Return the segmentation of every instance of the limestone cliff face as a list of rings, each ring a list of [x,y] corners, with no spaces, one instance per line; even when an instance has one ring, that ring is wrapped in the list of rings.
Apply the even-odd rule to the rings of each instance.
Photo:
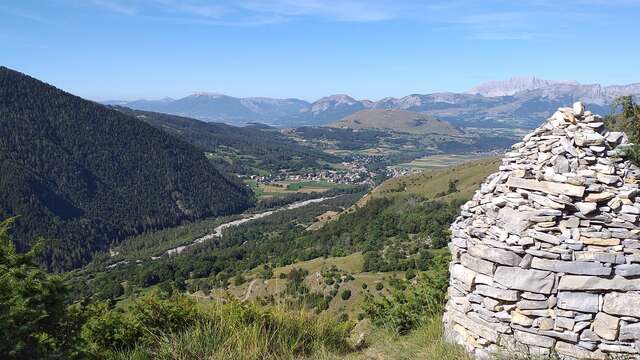
[[[452,224],[450,284],[444,320],[448,338],[465,346],[478,358],[486,358],[493,352],[512,351],[542,355],[555,352],[569,359],[606,358],[607,353],[640,354],[640,342],[640,203],[637,180],[640,170],[622,156],[628,140],[623,133],[607,131],[600,118],[585,110],[580,102],[570,108],[561,108],[544,124],[529,134],[506,154],[498,172],[489,176],[471,200],[462,207],[461,216]]]

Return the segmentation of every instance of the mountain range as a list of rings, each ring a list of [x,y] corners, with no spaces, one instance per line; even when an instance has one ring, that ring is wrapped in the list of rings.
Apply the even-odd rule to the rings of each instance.
[[[580,100],[591,110],[602,115],[609,113],[612,100],[619,95],[640,96],[640,84],[603,86],[598,84],[583,84],[573,81],[554,81],[528,76],[511,78],[505,81],[492,81],[478,85],[465,93],[444,92],[427,94],[413,94],[400,98],[387,97],[376,101],[355,99],[345,94],[326,96],[312,103],[300,99],[248,98],[240,98],[214,93],[197,93],[178,99],[165,98],[158,100],[111,101],[104,103],[129,107],[135,109],[187,116],[207,121],[215,121],[233,124],[245,124],[251,122],[258,122],[281,127],[294,127],[311,125],[320,126],[327,125],[364,109],[396,109],[424,113],[462,127],[527,128],[538,126],[540,121],[558,107]]]

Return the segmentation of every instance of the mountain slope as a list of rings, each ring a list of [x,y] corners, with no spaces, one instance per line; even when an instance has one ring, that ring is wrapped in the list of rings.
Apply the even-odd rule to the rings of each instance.
[[[533,76],[523,76],[519,77],[513,77],[507,80],[499,81],[490,81],[479,85],[471,89],[468,93],[490,97],[505,96],[510,96],[523,91],[534,90],[541,88],[546,88],[558,85],[578,85],[578,83],[574,81],[557,81],[540,79]]]
[[[581,84],[575,81],[557,81],[540,79],[532,76],[525,77],[513,77],[508,80],[502,81],[492,81],[481,84],[471,89],[468,93],[488,97],[510,96],[532,91],[536,96],[544,98],[551,98],[569,95],[573,96],[584,102],[602,105],[609,103],[618,96],[627,95],[640,95],[640,83],[625,85],[619,85],[603,86],[599,84]]]
[[[460,136],[464,134],[463,131],[447,122],[435,119],[427,115],[415,112],[402,110],[386,109],[369,109],[362,110],[348,116],[333,124],[334,127],[357,129],[386,129],[398,132],[417,134],[431,134],[455,136]]]
[[[270,171],[275,173],[281,169],[300,169],[311,166],[321,168],[320,162],[339,162],[338,158],[313,148],[300,145],[293,140],[283,135],[279,131],[263,126],[255,125],[244,127],[238,127],[221,123],[205,122],[194,119],[174,115],[136,110],[118,106],[114,108],[172,134],[184,140],[213,155],[224,155],[232,160],[223,159],[223,156],[213,159],[219,167],[229,172],[244,174],[250,174],[259,171]]]
[[[110,105],[118,105],[140,110],[165,113],[189,117],[207,121],[222,122],[239,125],[255,121],[271,123],[276,119],[293,116],[309,108],[310,104],[302,100],[294,99],[248,98],[238,98],[220,94],[200,92],[178,99],[167,98],[159,100],[111,101],[104,103]]]
[[[249,207],[252,198],[250,190],[217,171],[197,148],[125,114],[69,94],[21,73],[0,67],[0,184],[0,218],[19,216],[13,229],[20,249],[26,249],[38,234],[47,238],[45,262],[54,270],[73,268],[85,264],[96,250],[106,250],[113,241],[151,229],[175,225],[183,221],[241,211]]]

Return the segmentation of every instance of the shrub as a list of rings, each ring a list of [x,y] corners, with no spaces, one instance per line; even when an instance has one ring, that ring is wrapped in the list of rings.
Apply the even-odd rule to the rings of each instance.
[[[394,289],[389,296],[380,296],[376,297],[366,296],[364,306],[365,312],[375,325],[388,328],[397,333],[403,334],[423,324],[426,319],[442,312],[444,307],[446,290],[448,285],[448,256],[440,256],[434,260],[434,267],[432,271],[421,273],[416,285],[405,290]]]
[[[243,275],[241,274],[239,274],[234,277],[234,284],[235,286],[239,286],[246,282],[246,281]]]
[[[406,271],[405,278],[408,280],[410,280],[416,277],[416,271],[414,269],[410,269]]]
[[[278,309],[242,303],[231,299],[225,304],[210,303],[199,310],[198,319],[192,326],[181,332],[165,332],[156,337],[152,344],[140,344],[133,350],[119,352],[116,358],[127,359],[131,358],[168,360],[173,359],[244,359],[250,360],[271,359],[314,358],[314,353],[322,351],[344,354],[352,349],[347,340],[354,324],[347,321],[341,322],[325,317],[312,315],[305,312],[288,312]]]
[[[265,264],[260,274],[260,277],[263,279],[269,279],[273,277],[273,271],[270,265],[269,264]]]
[[[49,275],[37,266],[34,260],[42,248],[41,240],[27,254],[18,254],[8,234],[12,219],[0,222],[0,335],[0,354],[6,360],[21,359],[59,358],[68,359],[83,358],[78,335],[81,325],[84,320],[84,311],[81,305],[69,308],[65,304],[67,290],[60,277]]]
[[[624,152],[624,155],[636,164],[640,164],[640,106],[634,100],[632,96],[622,96],[617,98],[613,101],[610,115],[605,118],[605,123],[611,130],[624,131],[633,145],[627,147]]]
[[[183,295],[175,295],[163,300],[154,294],[152,294],[135,300],[127,313],[119,309],[111,309],[106,302],[94,304],[91,309],[92,316],[90,316],[83,329],[83,337],[87,344],[91,353],[98,357],[105,356],[114,352],[130,350],[138,344],[147,346],[152,344],[157,337],[165,333],[182,331],[195,323],[198,313],[195,302]]]
[[[379,291],[383,289],[384,287],[383,283],[379,282],[377,284],[376,282],[375,289]]]
[[[362,283],[362,289],[367,289],[368,287],[369,286],[365,283]]]
[[[341,298],[346,301],[347,300],[351,297],[351,290],[347,289],[344,289],[341,294]]]

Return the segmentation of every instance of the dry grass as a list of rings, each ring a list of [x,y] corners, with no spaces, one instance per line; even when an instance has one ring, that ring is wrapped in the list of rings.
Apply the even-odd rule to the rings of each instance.
[[[441,169],[426,171],[422,173],[405,177],[395,178],[386,182],[372,193],[372,197],[389,195],[400,191],[404,193],[415,194],[421,195],[431,199],[447,201],[457,199],[467,199],[471,197],[474,191],[478,189],[482,181],[490,174],[497,171],[500,161],[498,158],[490,158],[481,160],[471,161],[458,165]],[[450,181],[455,181],[458,191],[444,196],[437,195],[448,191]]]
[[[353,350],[348,338],[353,324],[346,322],[340,322],[328,316],[318,316],[302,311],[294,311],[271,307],[260,307],[255,305],[232,302],[223,304],[210,302],[202,305],[197,323],[181,333],[165,333],[156,337],[152,344],[138,346],[131,351],[117,353],[113,359],[157,360],[268,360],[316,358],[316,354],[332,354],[339,358]]]
[[[407,335],[401,336],[392,333],[381,329],[369,329],[370,333],[366,338],[367,346],[362,350],[349,353],[345,355],[324,354],[320,359],[333,360],[341,359],[350,360],[412,360],[416,359],[435,360],[472,360],[461,347],[448,343],[443,340],[443,331],[442,324],[438,316],[429,320],[421,327]]]

